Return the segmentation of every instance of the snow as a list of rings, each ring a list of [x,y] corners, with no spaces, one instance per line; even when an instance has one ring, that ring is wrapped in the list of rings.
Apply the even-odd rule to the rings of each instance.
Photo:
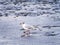
[[[14,10],[16,9],[7,10],[4,8],[1,8],[0,6],[1,9],[5,9],[6,10],[1,11],[0,9],[0,11],[3,15],[3,16],[0,17],[0,45],[60,45],[60,27],[52,27],[50,28],[46,27],[48,28],[43,28],[43,26],[54,26],[52,25],[56,26],[60,26],[60,16],[58,12],[56,14],[55,11],[51,10],[56,8],[54,7],[50,4],[45,4],[48,6],[44,6],[44,4],[38,4],[33,5],[33,3],[26,3],[26,6],[22,6],[25,4],[23,3],[20,5],[18,6],[20,7],[21,5],[22,9],[20,10]],[[19,22],[24,22],[31,25],[38,25],[39,27],[42,31],[39,30],[31,31],[33,34],[31,35],[33,36],[27,37],[21,37],[23,30],[21,30],[22,28],[19,24],[21,23]],[[20,16],[22,11],[23,14],[28,13],[28,15],[27,16],[21,15],[23,16]],[[7,18],[6,16],[4,16],[4,12],[8,13],[8,14]],[[18,7],[17,8],[18,5],[10,5],[13,7],[17,6],[16,7],[17,9]],[[42,13],[42,15],[39,13],[44,11],[45,13]],[[19,12],[19,16],[17,18],[16,16]],[[45,9],[42,10],[41,8],[43,7]],[[29,13],[31,13],[31,16],[29,16]],[[31,11],[31,7],[32,9],[34,11]],[[47,11],[46,8],[49,8]],[[49,12],[47,15],[46,11],[47,12]],[[2,7],[4,7],[4,5],[2,5]],[[38,13],[39,15],[38,17],[37,15]],[[5,5],[7,8],[8,6]],[[33,33],[34,31],[36,33]],[[16,15],[14,14],[17,13]],[[39,5],[43,5],[41,6]],[[28,10],[25,10],[26,9]],[[52,13],[54,14],[51,14]],[[35,15],[36,14],[36,17]]]

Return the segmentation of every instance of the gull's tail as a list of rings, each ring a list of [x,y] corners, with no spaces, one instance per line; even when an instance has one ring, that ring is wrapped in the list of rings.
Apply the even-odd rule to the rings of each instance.
[[[36,29],[40,29],[39,30],[42,31],[41,29],[42,28],[38,26],[40,25],[34,25],[32,26]]]

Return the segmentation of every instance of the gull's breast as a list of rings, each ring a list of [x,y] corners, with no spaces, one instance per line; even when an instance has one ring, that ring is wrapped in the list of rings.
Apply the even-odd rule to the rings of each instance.
[[[27,30],[32,29],[33,29],[32,26],[28,25],[25,25],[24,23],[23,28]]]

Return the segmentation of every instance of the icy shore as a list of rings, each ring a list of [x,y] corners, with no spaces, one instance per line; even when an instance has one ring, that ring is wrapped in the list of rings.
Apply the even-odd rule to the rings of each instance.
[[[0,5],[0,14],[1,12],[0,17],[0,45],[60,45],[60,27],[55,27],[47,28],[43,28],[43,26],[60,26],[60,14],[59,16],[60,12],[59,14],[60,10],[59,6],[58,8],[59,4],[55,5],[57,4],[42,4],[28,3],[24,4],[26,3],[21,3],[23,4],[18,5],[20,4],[14,5],[15,4],[4,5]],[[39,27],[43,30],[41,31],[37,30],[33,32],[36,32],[36,34],[34,34],[30,37],[25,37],[21,38],[22,30],[21,31],[22,27],[18,24],[21,22],[23,21],[28,24],[35,25],[39,25]]]
[[[9,15],[22,16],[36,16],[45,15],[43,14],[50,15],[48,14],[52,15],[55,15],[56,13],[60,13],[60,11],[59,4],[48,4],[36,3],[38,4],[34,3],[27,2],[25,3],[19,3],[15,5],[13,3],[9,4],[0,4],[0,17],[2,15],[6,16]]]

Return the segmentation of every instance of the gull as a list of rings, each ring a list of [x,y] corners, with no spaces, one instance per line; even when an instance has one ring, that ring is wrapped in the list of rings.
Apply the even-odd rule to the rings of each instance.
[[[19,24],[23,27],[24,31],[23,33],[24,33],[22,36],[22,37],[27,36],[31,35],[30,34],[30,30],[37,30],[38,26],[31,25],[24,23],[26,22],[22,22]],[[40,28],[39,29],[40,31]]]
[[[25,30],[36,30],[38,28],[39,29],[38,25],[34,26],[36,25],[31,25],[27,24],[24,22],[20,23],[20,24],[23,28]]]

